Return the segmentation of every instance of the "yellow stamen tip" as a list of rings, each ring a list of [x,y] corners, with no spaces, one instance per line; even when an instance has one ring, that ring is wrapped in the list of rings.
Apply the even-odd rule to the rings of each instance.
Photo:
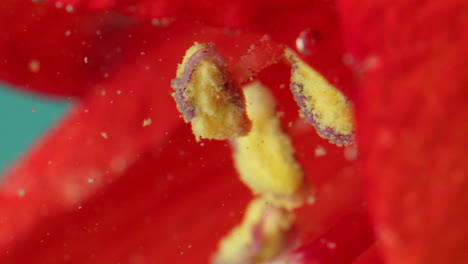
[[[235,165],[240,175],[242,181],[252,189],[255,194],[259,194],[272,203],[287,208],[294,208],[302,205],[301,185],[303,181],[302,169],[294,157],[294,150],[290,138],[282,130],[279,119],[276,114],[275,103],[273,96],[259,81],[244,87],[244,92],[246,97],[247,107],[247,113],[253,124],[251,131],[247,136],[239,137],[233,140]]]

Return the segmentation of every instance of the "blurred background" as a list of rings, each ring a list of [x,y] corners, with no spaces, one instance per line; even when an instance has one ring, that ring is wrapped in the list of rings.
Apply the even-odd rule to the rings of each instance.
[[[62,117],[70,105],[70,99],[55,99],[45,98],[22,92],[17,89],[13,89],[5,84],[0,83],[0,178],[2,177],[4,170],[23,154],[33,142],[49,129],[49,127]]]

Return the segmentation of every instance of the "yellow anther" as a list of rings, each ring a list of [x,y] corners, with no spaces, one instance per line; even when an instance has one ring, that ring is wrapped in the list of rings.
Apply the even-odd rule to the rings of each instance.
[[[270,202],[282,207],[289,208],[294,208],[300,206],[304,197],[301,192],[303,180],[302,169],[294,157],[294,150],[290,138],[282,130],[279,119],[276,114],[276,108],[274,97],[259,81],[244,87],[244,89],[247,105],[247,112],[248,116],[252,122],[252,128],[250,132],[247,136],[240,137],[233,139],[235,165],[240,175],[242,181],[252,189],[254,193],[260,195]]]
[[[202,138],[223,140],[246,134],[250,128],[250,121],[246,118],[244,98],[241,91],[237,84],[232,80],[226,66],[226,62],[216,51],[212,45],[206,44],[196,44],[187,50],[183,62],[178,66],[177,73],[177,78],[172,82],[172,86],[176,91],[173,95],[177,101],[178,107],[187,122],[191,122],[193,132],[197,140]]]
[[[348,145],[352,143],[353,139],[353,129],[354,131],[353,121],[352,104],[342,93],[331,84],[321,75],[304,62],[291,49],[286,49],[285,54],[292,64],[291,88],[294,94],[296,100],[301,108],[301,116],[316,127],[318,134],[323,137],[338,145]]]

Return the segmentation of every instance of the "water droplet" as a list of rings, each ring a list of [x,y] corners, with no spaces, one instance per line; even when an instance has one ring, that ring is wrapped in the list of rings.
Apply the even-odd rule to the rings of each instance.
[[[296,40],[296,47],[299,52],[305,55],[310,55],[313,53],[317,46],[320,41],[320,34],[316,31],[310,29],[306,29],[302,31],[301,31],[297,39]]]

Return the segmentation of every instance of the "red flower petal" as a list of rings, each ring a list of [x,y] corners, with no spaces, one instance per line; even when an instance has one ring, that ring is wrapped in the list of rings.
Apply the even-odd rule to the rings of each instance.
[[[0,249],[8,253],[0,259],[1,263],[18,263],[34,261],[38,263],[70,262],[107,263],[139,261],[143,260],[176,263],[205,263],[214,251],[219,240],[241,217],[235,213],[243,209],[249,196],[232,169],[229,151],[222,143],[199,145],[194,143],[186,125],[182,131],[173,129],[181,123],[174,103],[171,99],[169,83],[177,63],[187,47],[195,40],[204,41],[208,39],[217,43],[220,52],[235,61],[258,36],[246,36],[240,40],[212,29],[176,24],[172,28],[160,29],[141,27],[126,44],[130,53],[135,53],[136,47],[142,48],[143,55],[139,54],[122,69],[99,86],[95,88],[60,126],[17,167],[10,172],[0,191],[0,205],[2,217]],[[279,88],[289,80],[289,69],[283,65],[276,65],[262,72],[261,78],[270,85],[280,100],[280,110],[284,112],[284,122],[293,138],[307,178],[317,183],[317,197],[321,199],[310,211],[301,213],[298,229],[308,240],[316,238],[359,203],[356,175],[352,161],[346,160],[341,149],[330,146],[297,116],[297,108],[287,87]],[[327,149],[327,159],[314,157],[315,144],[324,144]],[[149,126],[142,126],[149,117],[152,121]],[[141,43],[147,39],[148,48]],[[174,180],[167,184],[167,177]],[[233,219],[230,212],[236,215]]]
[[[128,37],[128,28],[130,21],[116,14],[84,15],[71,14],[62,9],[28,0],[5,0],[0,2],[0,29],[2,33],[0,37],[0,79],[16,85],[22,88],[49,94],[71,96],[80,95],[91,88],[92,84],[104,78],[106,74],[111,73],[121,60],[124,55],[117,44]]]
[[[267,0],[261,1],[240,0],[217,1],[194,0],[188,1],[146,0],[49,0],[49,2],[74,5],[77,9],[106,10],[115,10],[124,14],[145,19],[158,19],[161,24],[173,18],[180,20],[202,22],[231,29],[237,29],[247,32],[255,32],[259,34],[268,34],[274,39],[295,49],[298,41],[303,41],[308,51],[302,51],[303,59],[349,97],[354,98],[354,82],[351,72],[343,62],[344,49],[338,15],[333,1],[282,0],[272,1]],[[315,34],[306,34],[311,31]]]
[[[182,122],[171,97],[170,81],[175,74],[176,66],[180,59],[176,54],[183,55],[186,48],[192,44],[194,40],[205,41],[209,39],[220,44],[229,42],[235,45],[231,37],[219,31],[197,26],[176,25],[170,29],[160,29],[150,26],[146,27],[142,26],[124,45],[133,61],[128,60],[125,66],[100,85],[95,85],[92,93],[88,94],[64,121],[57,127],[15,168],[10,171],[0,187],[2,194],[2,206],[7,206],[3,211],[7,222],[3,223],[0,233],[4,234],[0,239],[0,245],[10,244],[10,233],[14,232],[16,237],[20,237],[32,228],[35,220],[44,218],[42,204],[46,204],[49,214],[59,214],[71,206],[74,207],[93,194],[109,181],[113,181],[138,159],[137,154],[144,152],[166,141],[165,133]],[[16,201],[24,207],[24,213],[15,213]],[[245,48],[247,42],[239,46]],[[235,54],[236,50],[227,54]],[[15,208],[9,207],[10,202]],[[17,196],[30,197],[26,199]],[[149,47],[145,46],[146,41]]]
[[[354,261],[353,264],[381,264],[383,263],[381,257],[380,251],[376,243],[369,248]]]
[[[133,25],[121,34],[126,38],[118,38],[117,45],[125,50],[125,56],[105,80],[84,79],[83,83],[93,87],[81,103],[61,125],[17,167],[10,172],[0,191],[0,205],[2,209],[0,247],[7,254],[1,263],[13,263],[31,261],[48,263],[64,261],[110,263],[143,260],[160,261],[205,263],[222,234],[235,222],[228,219],[213,226],[210,232],[220,232],[213,236],[204,235],[213,222],[229,216],[209,202],[229,192],[240,192],[239,201],[233,201],[233,208],[242,208],[248,195],[242,187],[232,181],[234,175],[224,182],[215,172],[223,171],[228,175],[233,173],[230,163],[219,158],[220,153],[230,152],[221,146],[207,148],[204,158],[196,167],[200,167],[200,174],[195,174],[190,166],[193,160],[200,158],[199,152],[190,149],[187,159],[179,159],[179,155],[185,153],[185,148],[203,148],[185,141],[192,137],[187,131],[174,133],[174,138],[165,135],[181,122],[169,94],[169,82],[186,48],[196,40],[215,42],[221,54],[225,55],[230,63],[235,63],[241,54],[245,53],[248,45],[258,40],[258,35],[228,34],[208,28],[175,22],[171,27],[158,28],[142,22]],[[282,65],[276,65],[263,73],[262,79],[273,84],[284,111],[286,123],[293,122],[289,129],[308,178],[317,184],[317,204],[299,214],[298,229],[306,241],[314,239],[360,203],[354,162],[345,160],[342,150],[335,147],[327,148],[327,162],[314,156],[315,144],[328,145],[297,117],[297,108],[288,89],[281,89],[280,84],[288,84],[289,70]],[[341,42],[330,38],[338,34],[334,11],[330,10],[318,14],[334,14],[310,25],[322,26],[328,33],[323,50],[331,49],[331,59],[322,63],[336,76],[343,68],[341,60]],[[144,174],[152,171],[159,176],[170,173],[188,183],[182,189],[172,189],[170,193],[180,194],[168,203],[153,197],[161,191],[151,188],[151,178]],[[178,233],[181,239],[193,240],[202,246],[194,254],[179,258],[180,239]],[[293,11],[284,15],[287,21],[294,22],[292,32],[303,28],[301,17],[309,13],[296,6]],[[277,39],[295,42],[284,25],[270,29]],[[247,31],[264,32],[262,19],[252,25],[244,25]],[[149,227],[142,225],[141,219],[148,215],[148,207],[150,216],[159,219]],[[43,78],[44,84],[32,85],[37,89],[49,89]],[[156,159],[149,153],[153,147],[157,149]],[[129,238],[118,244],[119,234]],[[32,248],[37,249],[37,254],[24,254]],[[95,65],[107,65],[105,60]],[[71,83],[64,83],[60,86],[69,87]],[[46,240],[45,249],[39,245]],[[200,183],[201,177],[210,179]],[[279,6],[277,17],[282,17]],[[277,71],[283,74],[268,74]]]
[[[359,210],[341,220],[339,223],[334,226],[325,234],[315,241],[281,257],[279,263],[323,264],[346,264],[351,263],[364,251],[373,243],[373,236],[372,231],[368,222],[367,215],[364,210]]]
[[[192,137],[189,127],[184,125],[183,129],[172,130],[163,143],[151,151],[141,154],[135,163],[131,166],[118,178],[114,178],[112,182],[105,181],[97,193],[58,214],[54,211],[50,202],[46,202],[41,206],[42,210],[51,210],[40,219],[35,218],[35,226],[22,238],[13,237],[9,247],[2,247],[3,252],[9,252],[0,256],[0,263],[64,263],[139,263],[143,262],[156,263],[206,263],[215,249],[220,238],[239,220],[249,198],[249,191],[238,181],[231,163],[229,146],[221,142],[212,143],[206,142],[203,148],[193,140],[186,141]],[[2,202],[2,211],[8,215],[19,210],[25,213],[23,220],[31,216],[32,210],[24,207],[18,209],[19,202],[14,202],[15,207],[8,207]],[[30,203],[39,197],[33,197],[26,191],[24,198]],[[15,236],[18,228],[7,229]],[[38,190],[43,195],[47,190]],[[61,178],[56,182],[64,182]]]
[[[358,109],[358,122],[363,159],[362,167],[367,181],[367,191],[377,234],[381,241],[385,256],[389,263],[405,264],[432,263],[468,263],[468,245],[466,241],[468,234],[468,184],[466,160],[467,136],[466,109],[467,88],[466,64],[468,40],[465,32],[468,25],[466,18],[467,10],[465,1],[388,1],[384,3],[369,1],[342,1],[343,22],[346,26],[346,35],[353,55],[361,62],[363,75],[362,89]]]

